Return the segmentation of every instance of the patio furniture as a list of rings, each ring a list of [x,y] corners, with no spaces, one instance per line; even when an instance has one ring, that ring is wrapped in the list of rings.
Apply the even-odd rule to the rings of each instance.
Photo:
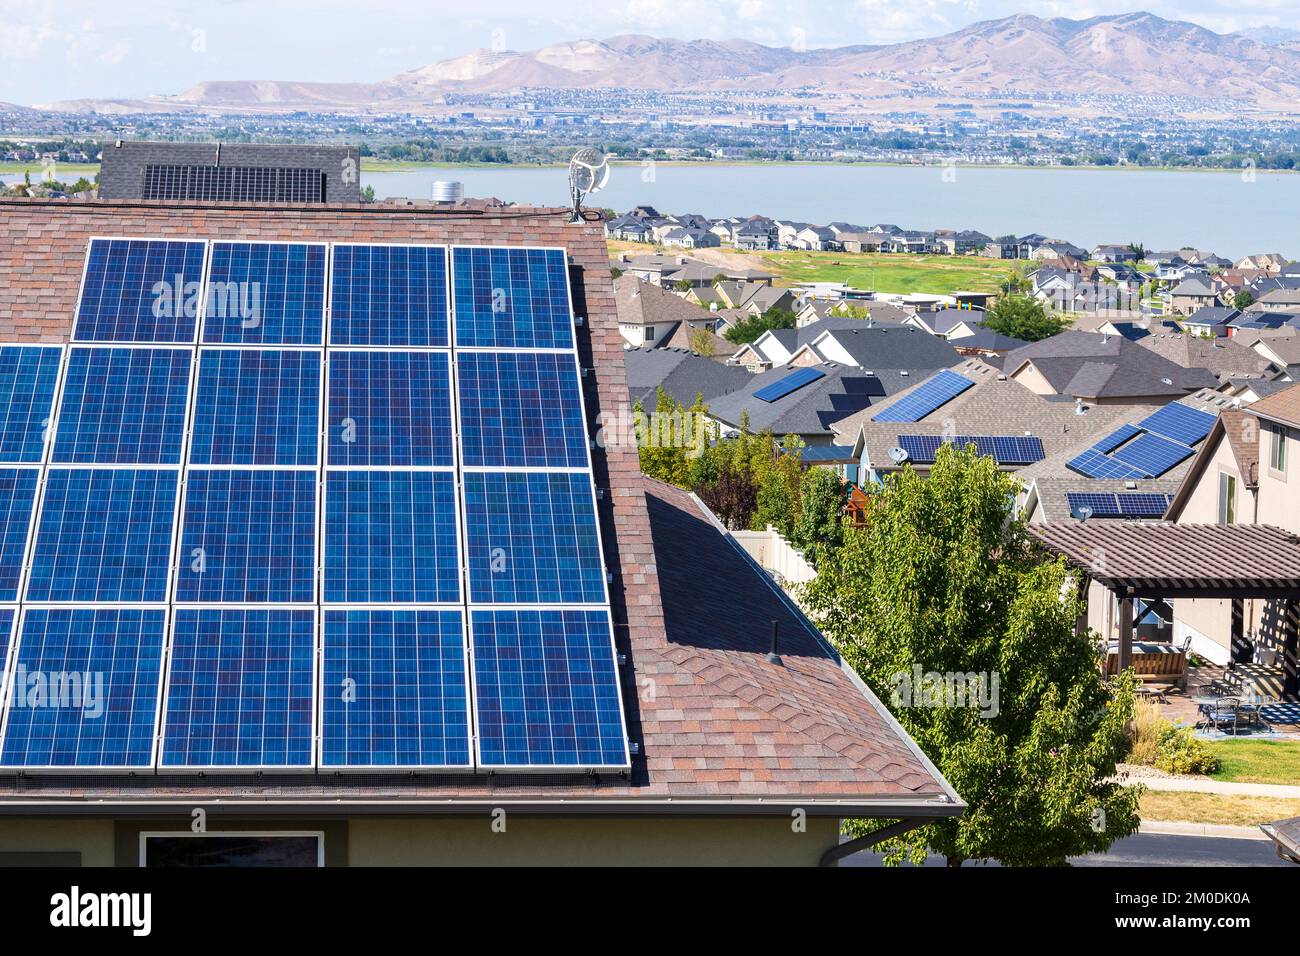
[[[1231,725],[1234,737],[1236,735],[1239,721],[1241,716],[1239,699],[1234,697],[1224,697],[1218,699],[1205,713],[1207,720],[1217,732],[1224,725]]]
[[[1181,686],[1185,682],[1187,674],[1187,656],[1185,652],[1169,644],[1153,642],[1138,642],[1133,645],[1132,666],[1136,676],[1140,679],[1147,680],[1153,679]],[[1105,663],[1105,676],[1113,676],[1119,672],[1119,651],[1117,642],[1109,642]]]

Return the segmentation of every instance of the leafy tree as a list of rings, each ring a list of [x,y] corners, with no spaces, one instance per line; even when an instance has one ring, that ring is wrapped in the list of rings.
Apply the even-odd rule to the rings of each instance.
[[[960,817],[928,824],[886,844],[887,860],[918,859],[927,850],[945,855],[952,866],[967,860],[996,860],[1007,865],[1064,865],[1070,856],[1106,850],[1113,841],[1137,830],[1137,792],[1110,781],[1127,747],[1126,727],[1133,714],[1133,681],[1129,673],[1106,685],[1089,635],[1076,633],[1076,621],[1083,608],[1063,560],[1045,560],[1010,507],[1017,483],[970,449],[958,451],[942,446],[927,479],[907,467],[874,495],[866,528],[845,530],[844,545],[820,566],[804,597],[821,626],[876,694],[894,701],[894,715],[969,805]],[[991,706],[906,706],[901,675],[914,675],[921,673],[987,675]],[[864,821],[853,826],[861,834],[882,824]]]
[[[711,359],[715,354],[715,345],[712,334],[706,329],[700,328],[691,331],[688,336],[689,347],[694,354]]]
[[[748,318],[737,323],[724,332],[724,337],[735,344],[742,345],[754,341],[769,329],[787,329],[796,327],[797,317],[792,311],[784,309],[771,309],[761,315]]]
[[[1029,342],[1048,338],[1061,332],[1068,324],[1065,320],[1047,314],[1041,303],[1026,295],[1014,294],[1005,294],[998,297],[993,308],[987,313],[984,324],[990,330]]]
[[[1247,308],[1256,301],[1254,294],[1248,290],[1243,289],[1237,292],[1233,299],[1233,304],[1236,309],[1243,310]]]
[[[827,469],[813,467],[803,475],[800,492],[800,509],[798,519],[793,528],[792,543],[804,553],[815,567],[819,567],[825,559],[840,547],[843,541],[844,525],[843,509],[848,495],[848,486],[837,473]]]
[[[673,287],[676,292],[684,294],[690,292],[693,287],[692,283],[686,279],[681,279],[673,283]]]
[[[687,410],[660,386],[656,393],[656,404],[653,416],[647,416],[642,403],[638,401],[634,406],[641,469],[644,474],[671,484],[686,488],[690,474],[690,458],[696,444],[695,421],[693,417],[694,408]]]

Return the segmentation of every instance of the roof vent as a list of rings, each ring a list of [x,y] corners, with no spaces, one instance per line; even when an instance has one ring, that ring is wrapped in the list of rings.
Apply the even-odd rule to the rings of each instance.
[[[1125,488],[1129,490],[1133,490],[1137,487],[1135,481],[1125,481]]]
[[[441,204],[452,204],[460,201],[464,195],[464,188],[462,183],[458,181],[434,181],[432,188],[432,198],[434,203]]]
[[[1008,380],[1006,374],[1001,373],[996,376],[996,381],[1004,382]]]
[[[1076,397],[1075,415],[1085,415],[1086,410],[1082,397]]]
[[[1167,377],[1161,379],[1162,384],[1169,386],[1173,386],[1173,380]]]

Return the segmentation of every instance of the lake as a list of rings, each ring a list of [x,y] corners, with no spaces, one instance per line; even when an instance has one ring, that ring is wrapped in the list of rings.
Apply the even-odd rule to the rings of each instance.
[[[1257,252],[1278,252],[1300,258],[1300,174],[1260,172],[1249,178],[1238,172],[1076,169],[854,166],[838,164],[788,165],[707,165],[615,166],[606,189],[591,198],[590,204],[623,212],[637,205],[652,205],[662,212],[693,212],[712,217],[759,214],[824,224],[835,220],[864,225],[892,222],[906,229],[973,228],[993,236],[1038,232],[1089,248],[1101,242],[1140,242],[1152,250],[1191,246],[1234,258]],[[380,197],[430,198],[434,180],[453,179],[464,182],[466,195],[545,205],[568,205],[566,174],[562,168],[475,168],[422,169],[361,175]]]

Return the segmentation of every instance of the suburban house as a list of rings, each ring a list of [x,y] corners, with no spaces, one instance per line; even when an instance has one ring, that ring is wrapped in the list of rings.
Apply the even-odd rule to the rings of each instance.
[[[43,414],[5,415],[8,448],[39,449],[35,486],[50,514],[83,515],[108,503],[121,527],[32,517],[33,555],[90,569],[55,607],[40,599],[71,586],[72,574],[18,577],[1,605],[7,676],[115,665],[100,725],[81,707],[25,711],[11,695],[0,746],[0,852],[90,865],[139,867],[168,857],[221,863],[219,840],[228,837],[312,865],[834,863],[842,853],[842,819],[902,820],[902,829],[963,812],[963,801],[825,639],[694,496],[641,477],[636,444],[606,432],[630,401],[623,336],[602,223],[569,223],[570,211],[517,206],[473,215],[435,205],[0,201],[0,340],[39,350],[56,371],[100,353],[137,353],[145,342],[177,371],[160,432],[176,452],[145,467],[113,428],[95,433],[119,452],[111,464],[53,465],[47,452],[74,423],[50,390],[51,437]],[[292,553],[311,586],[300,605],[273,604],[269,592],[217,592],[216,608],[171,585],[198,568],[172,554],[173,528],[221,554],[235,523],[191,525],[200,487],[234,487],[230,471],[203,469],[188,452],[200,438],[189,429],[190,369],[231,360],[258,377],[282,367],[250,360],[287,342],[320,382],[291,392],[302,464],[246,474],[280,476],[304,489],[283,550],[274,508],[250,507],[239,516],[240,558],[253,571]],[[169,263],[204,282],[250,245],[281,244],[302,263],[307,305],[248,327],[204,308],[199,316],[155,316],[148,293]],[[826,369],[827,402],[752,402],[777,429],[819,431],[822,420],[859,401],[862,370]],[[410,309],[380,281],[360,257],[445,266],[446,289],[411,281],[426,309]],[[447,456],[390,466],[388,435],[414,420],[439,422]],[[351,394],[338,376],[349,354],[379,370],[358,389],[362,446],[335,442]],[[218,675],[252,691],[218,714],[199,703]],[[559,566],[540,557],[555,551],[559,511],[581,543]],[[398,389],[393,356],[403,354],[431,387]],[[483,572],[495,547],[512,554],[507,587]],[[316,487],[371,483],[374,494],[326,495],[319,515]],[[148,590],[124,567],[133,560],[163,584]],[[67,480],[72,469],[92,475],[103,499]],[[142,387],[121,390],[124,404],[163,400]],[[392,541],[419,528],[421,559]],[[519,567],[533,567],[552,591],[531,590]],[[327,689],[356,681],[363,705]],[[428,345],[347,348],[377,338]],[[101,294],[122,279],[134,298]],[[194,832],[194,808],[206,808],[206,832]],[[726,594],[727,615],[700,614]],[[133,474],[158,476],[144,497]],[[400,591],[410,574],[432,590]],[[233,443],[260,439],[229,426]],[[462,455],[489,463],[467,471]],[[316,418],[300,414],[317,394]],[[509,840],[492,823],[508,818]]]
[[[654,410],[658,390],[661,386],[670,397],[689,408],[699,395],[707,402],[744,387],[753,376],[743,367],[721,363],[695,354],[684,348],[628,348],[624,351],[629,397],[633,403],[640,401],[648,412]]]
[[[1300,289],[1277,288],[1265,293],[1251,306],[1251,311],[1268,312],[1300,312]]]
[[[1137,344],[1187,369],[1196,368],[1208,370],[1224,382],[1235,379],[1260,377],[1273,378],[1279,374],[1279,367],[1264,355],[1229,337],[1206,338],[1179,332],[1150,334],[1137,340]]]
[[[1090,258],[1094,261],[1105,263],[1130,263],[1138,261],[1138,256],[1131,244],[1125,244],[1108,243],[1095,246],[1091,251]]]
[[[1185,368],[1122,336],[1100,333],[1068,331],[1007,353],[1002,368],[1007,376],[1040,395],[1057,395],[1100,404],[1145,404],[1166,402],[1202,388],[1217,388],[1220,382],[1212,372],[1199,368]]]
[[[1186,316],[1174,319],[1180,327],[1191,335],[1206,337],[1227,337],[1230,333],[1230,324],[1241,315],[1240,311],[1232,307],[1218,306],[1201,307]]]
[[[1206,278],[1187,277],[1168,292],[1168,304],[1173,313],[1189,315],[1203,308],[1221,306],[1218,296]]]
[[[954,339],[967,337],[982,331],[985,312],[980,309],[968,309],[946,308],[936,312],[920,311],[904,319],[904,324],[912,325],[932,335],[945,339]]]
[[[632,346],[654,346],[666,341],[682,324],[692,331],[713,332],[717,319],[708,311],[665,289],[630,274],[624,274],[614,281],[619,328],[625,341]]]
[[[796,435],[808,446],[831,445],[831,422],[848,410],[866,407],[884,394],[881,379],[867,370],[828,362],[812,366],[775,368],[755,375],[740,389],[709,402],[710,417],[722,435],[735,432],[747,423],[748,431],[755,433],[770,428],[775,436]]]

